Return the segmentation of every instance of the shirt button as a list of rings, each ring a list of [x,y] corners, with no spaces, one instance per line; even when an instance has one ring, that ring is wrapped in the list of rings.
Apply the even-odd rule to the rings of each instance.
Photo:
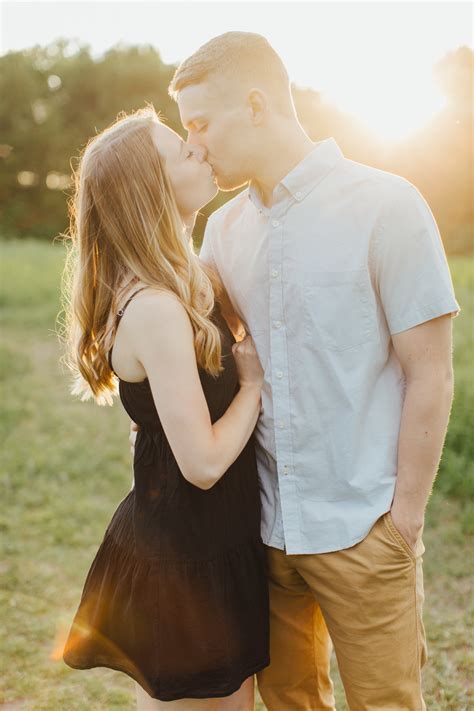
[[[286,464],[283,468],[283,472],[285,476],[286,475],[289,473],[289,468]]]
[[[272,222],[272,226],[275,228],[279,226],[280,224],[281,223],[277,220],[273,220]]]
[[[279,423],[279,427],[280,429],[284,429],[285,427],[285,422],[282,420],[280,420]]]
[[[272,270],[271,275],[274,279],[275,278],[278,276],[279,272],[276,270]]]
[[[276,328],[280,328],[282,324],[281,323],[280,321],[275,321],[274,323],[274,327]]]
[[[277,371],[276,373],[276,377],[279,379],[283,378],[283,372],[281,371]]]
[[[299,199],[302,197],[302,193],[299,191],[298,190],[295,194],[295,196],[298,200]]]

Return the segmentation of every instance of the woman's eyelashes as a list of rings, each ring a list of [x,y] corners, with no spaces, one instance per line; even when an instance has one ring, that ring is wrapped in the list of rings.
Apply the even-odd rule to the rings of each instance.
[[[185,150],[185,154],[184,156],[185,160],[186,160],[190,158],[197,158],[197,151],[192,148],[193,147],[187,146],[186,146]]]
[[[197,145],[189,144],[191,145],[185,145],[183,152],[184,161],[190,158],[194,158],[200,162],[206,161],[206,151],[201,147]]]

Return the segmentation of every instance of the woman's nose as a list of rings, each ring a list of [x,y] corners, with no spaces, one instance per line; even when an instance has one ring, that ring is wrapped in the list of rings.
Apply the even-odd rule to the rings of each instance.
[[[202,146],[196,146],[195,148],[197,155],[197,156],[200,161],[200,162],[204,162],[206,160],[207,156],[207,149]]]
[[[198,137],[193,136],[189,131],[187,143],[191,148],[195,156],[202,162],[207,159],[207,151],[206,147],[199,142]]]

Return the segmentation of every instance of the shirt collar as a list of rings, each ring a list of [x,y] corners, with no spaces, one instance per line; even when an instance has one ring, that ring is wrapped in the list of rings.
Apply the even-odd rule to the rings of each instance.
[[[314,144],[314,148],[278,183],[273,192],[273,205],[289,194],[295,200],[300,203],[316,186],[319,182],[323,180],[344,157],[342,152],[334,138],[329,138]],[[249,187],[249,198],[260,211],[267,212],[271,209],[264,206],[257,188],[252,182]]]

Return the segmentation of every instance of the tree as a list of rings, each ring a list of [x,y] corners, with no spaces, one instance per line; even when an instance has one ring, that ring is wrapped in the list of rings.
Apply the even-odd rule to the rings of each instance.
[[[65,40],[0,57],[0,164],[0,234],[52,239],[67,227],[67,186],[73,162],[90,137],[110,124],[120,111],[130,111],[151,103],[163,114],[170,126],[183,136],[176,104],[168,96],[167,89],[175,68],[162,62],[158,52],[151,46],[131,47],[119,44],[97,59],[92,56],[89,47]],[[467,47],[461,47],[442,58],[433,70],[446,97],[446,107],[415,135],[390,147],[379,143],[361,122],[325,101],[317,91],[294,86],[293,95],[300,122],[314,141],[334,136],[346,157],[403,175],[416,185],[426,197],[439,223],[448,251],[462,252],[472,248],[472,97],[473,51]],[[196,241],[200,243],[207,215],[237,193],[219,194],[202,212],[196,224]]]

